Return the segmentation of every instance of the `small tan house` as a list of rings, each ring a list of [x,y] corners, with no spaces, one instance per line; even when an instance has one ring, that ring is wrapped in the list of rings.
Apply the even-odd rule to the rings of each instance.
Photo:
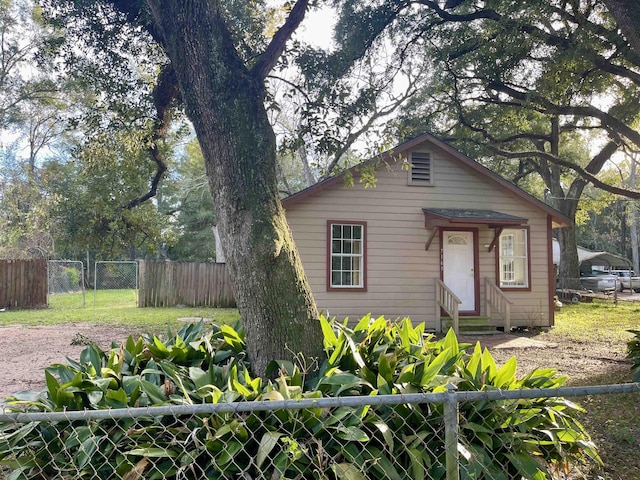
[[[359,167],[351,169],[355,186],[345,187],[344,175],[327,179],[284,200],[288,220],[319,308],[330,315],[355,320],[368,313],[393,319],[408,316],[414,323],[425,322],[427,329],[439,331],[445,327],[442,317],[450,317],[456,326],[458,317],[484,317],[497,327],[553,325],[555,284],[553,265],[552,228],[567,226],[571,221],[556,211],[430,134],[424,134],[383,154],[376,161],[376,187],[367,189],[359,180]]]

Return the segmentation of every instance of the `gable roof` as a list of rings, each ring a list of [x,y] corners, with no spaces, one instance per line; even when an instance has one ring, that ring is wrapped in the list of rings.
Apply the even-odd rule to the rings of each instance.
[[[383,153],[378,156],[352,167],[348,171],[353,173],[355,169],[379,160],[395,159],[423,143],[428,142],[445,151],[458,161],[498,185],[502,188],[513,193],[524,201],[547,213],[552,219],[554,228],[569,226],[573,224],[572,220],[540,200],[534,197],[481,164],[475,161],[436,137],[428,133],[424,133],[419,136],[404,142],[396,147]],[[339,182],[346,172],[342,172],[341,174],[327,178],[282,200],[285,208],[292,206],[317,193]]]

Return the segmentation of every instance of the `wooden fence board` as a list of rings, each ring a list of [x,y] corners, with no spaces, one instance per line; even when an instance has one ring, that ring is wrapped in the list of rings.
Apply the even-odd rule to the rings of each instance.
[[[234,307],[235,303],[232,286],[224,264],[197,263],[188,262],[152,261],[145,260],[140,262],[140,280],[139,307],[146,307],[175,306],[180,305],[191,306]]]
[[[45,259],[23,260],[0,260],[0,308],[30,308],[47,306],[47,262]]]

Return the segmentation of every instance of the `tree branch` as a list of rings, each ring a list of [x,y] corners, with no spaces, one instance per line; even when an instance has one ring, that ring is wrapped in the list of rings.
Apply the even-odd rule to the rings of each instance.
[[[518,23],[505,17],[493,9],[479,10],[470,14],[457,15],[448,12],[440,8],[437,2],[429,0],[419,2],[429,7],[443,20],[449,22],[468,22],[479,19],[484,19],[496,21],[502,21],[508,26],[514,29],[533,36],[547,44],[567,49],[574,45],[574,41],[570,38],[566,38],[546,31],[535,25]],[[628,46],[618,34],[590,21],[582,15],[574,15],[561,8],[552,8],[558,15],[580,27],[587,28],[594,33],[601,36],[618,47],[628,60],[637,65],[640,65],[640,45],[637,50],[630,50]],[[596,67],[614,75],[625,77],[640,85],[640,75],[632,70],[620,65],[615,65],[608,59],[598,54],[594,49],[592,53]],[[622,14],[621,18],[616,17],[620,27],[623,28],[621,22],[626,19],[629,27],[631,20],[626,9],[632,10],[631,4],[623,7],[622,3],[635,4],[633,8],[637,9],[636,13],[640,16],[640,0],[605,0],[611,11],[613,4],[619,3],[618,8]],[[472,44],[465,47],[458,52],[453,53],[451,58],[457,58],[478,48],[479,44]],[[630,44],[633,38],[625,32]],[[640,39],[640,35],[636,31],[635,37]]]
[[[604,126],[609,127],[612,131],[623,135],[640,148],[640,133],[635,130],[619,119],[593,106],[579,106],[557,105],[534,92],[528,91],[520,91],[501,82],[495,81],[490,81],[487,88],[506,94],[519,101],[526,104],[536,103],[540,108],[536,109],[542,113],[557,115],[572,115],[582,117],[589,117],[599,119]]]
[[[520,151],[514,152],[502,150],[492,145],[486,146],[495,153],[506,158],[517,159],[532,157],[542,158],[556,164],[567,168],[576,172],[583,178],[588,180],[595,186],[603,190],[619,195],[634,199],[640,199],[640,191],[626,189],[610,185],[600,180],[594,175],[589,172],[585,169],[571,162],[563,160],[546,152],[538,151]],[[609,143],[603,150],[607,149],[607,152],[601,152],[597,155],[607,155]]]
[[[298,0],[291,11],[283,26],[276,32],[266,50],[261,55],[257,62],[252,69],[252,73],[259,81],[263,81],[276,64],[279,58],[285,49],[286,43],[289,40],[304,18],[310,0]]]
[[[367,121],[358,129],[350,133],[337,151],[333,154],[333,158],[326,170],[326,176],[330,176],[337,166],[342,157],[361,135],[369,130],[376,121],[391,114],[405,103],[416,91],[416,80],[409,77],[407,79],[409,83],[404,92],[392,99],[392,101],[385,106],[373,112]]]
[[[166,64],[162,69],[158,77],[158,81],[152,93],[155,109],[156,107],[157,117],[153,129],[153,133],[149,148],[149,153],[156,166],[156,173],[151,183],[149,191],[145,194],[137,198],[132,200],[123,207],[124,210],[129,210],[156,196],[158,186],[164,177],[167,170],[167,166],[161,148],[161,144],[166,138],[171,121],[171,113],[170,108],[174,102],[180,98],[179,88],[176,75],[170,64]]]
[[[493,9],[479,10],[469,14],[453,14],[439,7],[438,2],[430,0],[422,0],[416,3],[424,5],[430,8],[443,20],[453,22],[468,22],[480,19],[500,20],[503,17]]]
[[[640,55],[640,0],[604,0],[605,4],[614,18],[620,29],[636,55]]]

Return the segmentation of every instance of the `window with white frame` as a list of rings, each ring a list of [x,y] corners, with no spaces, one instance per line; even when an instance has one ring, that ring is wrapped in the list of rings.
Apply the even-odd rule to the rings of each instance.
[[[330,233],[330,238],[329,279],[329,288],[341,289],[342,288],[355,288],[364,289],[365,286],[364,281],[364,259],[365,223],[329,223]]]
[[[499,243],[499,271],[500,287],[505,288],[529,288],[529,274],[528,270],[529,266],[528,253],[528,229],[504,229],[500,236]]]

